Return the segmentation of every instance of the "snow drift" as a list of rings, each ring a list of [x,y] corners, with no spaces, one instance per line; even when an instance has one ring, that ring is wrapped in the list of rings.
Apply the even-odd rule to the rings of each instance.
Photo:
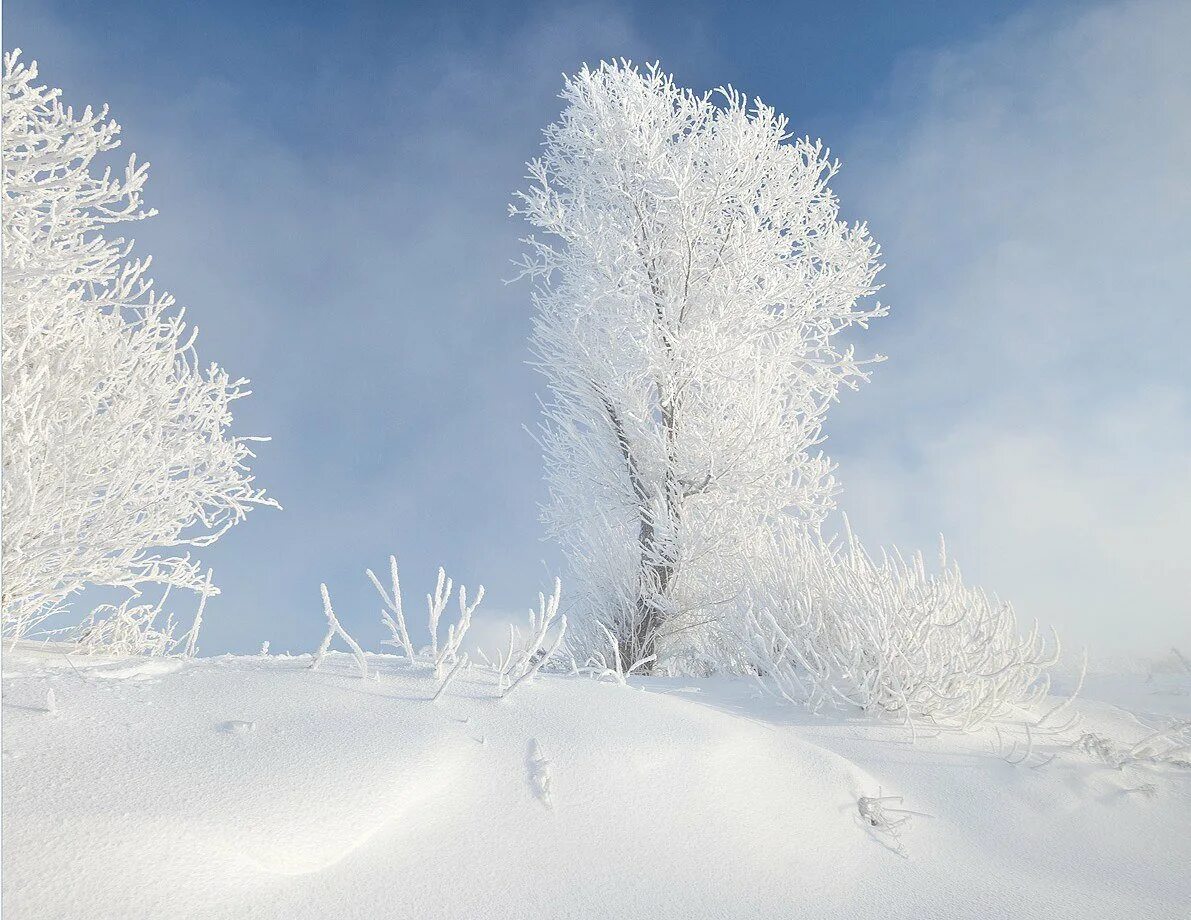
[[[908,744],[904,728],[865,720],[825,719],[777,704],[743,680],[630,679],[628,685],[547,674],[503,700],[493,673],[464,668],[440,699],[430,663],[412,668],[393,656],[368,656],[370,679],[361,680],[352,655],[331,652],[316,672],[309,656],[153,660],[72,658],[51,650],[6,654],[4,686],[4,916],[89,918],[542,917],[1179,917],[1190,896],[1191,771],[1176,763],[1114,766],[1071,744],[1077,736],[1043,742],[1057,758],[1036,770],[997,758],[990,735],[949,732]],[[1082,730],[1130,743],[1187,714],[1187,681],[1173,678],[1165,696],[1132,682],[1141,699],[1161,704],[1149,716],[1081,700]],[[859,800],[892,795],[920,814],[894,837],[864,823]]]

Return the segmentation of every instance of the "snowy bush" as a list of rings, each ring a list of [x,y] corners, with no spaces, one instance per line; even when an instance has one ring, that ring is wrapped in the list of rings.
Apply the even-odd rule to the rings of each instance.
[[[175,638],[176,624],[171,616],[162,617],[162,604],[135,603],[135,598],[127,598],[119,604],[100,605],[91,611],[81,624],[69,631],[80,654],[139,655],[165,655],[176,650],[179,643]]]
[[[655,65],[642,70],[622,61],[580,71],[564,83],[565,112],[546,129],[543,156],[529,164],[530,184],[511,207],[547,238],[528,238],[523,274],[536,279],[533,348],[551,390],[540,435],[551,497],[544,519],[567,555],[574,580],[575,646],[584,655],[605,648],[604,627],[615,636],[623,663],[662,659],[698,642],[736,598],[756,534],[781,515],[816,525],[833,506],[833,465],[817,451],[824,415],[842,385],[855,386],[866,374],[839,334],[885,312],[879,304],[860,305],[875,290],[878,250],[864,226],[843,224],[829,182],[839,167],[819,141],[790,139],[786,117],[730,88],[702,95],[681,88]]]
[[[94,170],[95,160],[118,146],[119,127],[103,110],[75,112],[61,103],[58,91],[37,85],[37,65],[24,65],[15,51],[4,57],[2,133],[3,155],[3,577],[2,623],[5,636],[21,636],[87,585],[112,586],[136,595],[145,586],[188,588],[205,595],[215,592],[205,573],[183,548],[208,546],[256,505],[271,504],[249,475],[250,439],[229,436],[230,403],[246,394],[245,380],[233,380],[215,364],[202,368],[193,347],[196,329],[187,327],[171,296],[154,291],[148,259],[132,258],[132,243],[109,232],[109,227],[153,215],[141,207],[148,166],[131,157],[121,175]],[[106,625],[92,617],[84,641],[107,635],[122,648],[140,624],[151,630],[144,607],[115,606]]]
[[[872,556],[849,529],[842,543],[829,542],[816,533],[793,525],[773,533],[764,553],[753,566],[747,614],[730,644],[767,685],[785,698],[817,708],[830,703],[855,705],[867,711],[912,719],[924,717],[968,727],[1010,714],[1015,707],[1031,708],[1049,692],[1048,670],[1058,659],[1057,636],[1050,650],[1035,628],[1021,636],[1012,606],[964,583],[959,568],[947,559],[942,543],[938,571],[928,571],[921,553],[907,558],[895,550]]]
[[[548,597],[539,591],[537,612],[530,610],[528,635],[525,639],[517,628],[510,624],[510,641],[507,651],[500,656],[496,669],[502,695],[507,696],[524,683],[532,680],[542,668],[556,656],[566,637],[568,624],[566,616],[558,617],[558,610],[561,594],[561,581],[556,577],[552,594]],[[555,630],[553,641],[548,640],[551,629]]]
[[[449,624],[444,642],[440,644],[439,638],[441,618],[453,594],[454,582],[440,566],[434,592],[426,595],[427,607],[427,623],[431,642],[428,652],[437,678],[442,679],[448,665],[453,666],[459,662],[462,643],[470,626],[473,614],[484,598],[484,588],[481,584],[470,604],[466,587],[460,584],[458,591],[459,620]],[[365,572],[387,609],[382,611],[382,621],[390,631],[391,638],[382,642],[401,651],[411,664],[418,660],[406,624],[396,556],[390,556],[391,595],[370,568]]]

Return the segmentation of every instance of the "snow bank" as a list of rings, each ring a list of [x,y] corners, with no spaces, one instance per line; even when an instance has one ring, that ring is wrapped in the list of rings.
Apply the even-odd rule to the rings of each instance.
[[[111,681],[150,662],[71,666],[58,655],[4,657],[4,916],[9,917],[134,918],[547,917],[1181,917],[1190,899],[1191,770],[1168,764],[1118,769],[1050,739],[1039,753],[1059,753],[1044,768],[1014,767],[992,755],[989,735],[946,734],[908,745],[903,729],[866,722],[811,718],[762,698],[744,681],[634,680],[626,687],[546,674],[503,701],[490,674],[466,668],[433,706],[428,701],[438,687],[428,667],[412,671],[396,658],[368,656],[377,679],[360,680],[350,655],[331,654],[318,672],[307,657],[210,658]],[[1164,719],[1085,702],[1085,730],[1132,743]],[[905,807],[922,813],[891,839],[861,821],[859,798],[904,795]],[[52,689],[57,711],[45,710]]]

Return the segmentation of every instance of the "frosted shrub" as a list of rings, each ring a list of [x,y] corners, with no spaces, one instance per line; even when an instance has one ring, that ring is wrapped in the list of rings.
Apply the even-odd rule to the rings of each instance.
[[[147,258],[132,258],[132,244],[112,229],[153,215],[141,205],[148,167],[132,156],[120,175],[94,169],[93,161],[117,147],[120,128],[103,110],[77,112],[63,105],[58,91],[36,84],[37,65],[24,65],[15,51],[4,56],[2,115],[3,189],[3,594],[0,616],[5,636],[19,638],[87,585],[116,587],[135,597],[146,587],[191,589],[204,595],[217,592],[188,549],[209,546],[255,506],[273,503],[255,486],[249,468],[251,439],[229,435],[231,402],[247,394],[244,380],[235,380],[213,363],[203,367],[193,347],[197,330],[186,325],[171,296],[154,290]],[[116,606],[107,621],[89,620],[87,642],[110,636],[119,648],[164,647],[141,606]],[[150,630],[142,644],[129,637],[139,624]]]
[[[382,642],[402,652],[411,664],[417,659],[408,631],[404,616],[398,567],[396,556],[389,556],[392,595],[385,589],[371,569],[367,569],[365,573],[376,589],[387,609],[381,612],[382,621],[389,630],[391,638]]]
[[[842,543],[831,543],[803,528],[789,526],[771,536],[762,560],[755,565],[747,613],[735,643],[755,672],[778,694],[816,709],[826,704],[846,704],[907,719],[928,718],[969,727],[1037,704],[1049,690],[1047,671],[1058,659],[1057,637],[1050,651],[1036,628],[1021,636],[1012,606],[964,583],[959,568],[948,560],[941,545],[938,571],[928,571],[921,553],[905,558],[895,550],[872,557],[849,529]]]
[[[530,610],[528,641],[522,641],[520,632],[510,625],[510,644],[507,654],[502,656],[498,671],[503,696],[507,696],[524,683],[532,680],[546,663],[552,660],[559,650],[565,638],[568,624],[566,616],[558,617],[558,608],[561,595],[561,581],[556,577],[553,593],[548,597],[539,591],[537,612]],[[555,627],[554,640],[548,644],[548,634]]]
[[[174,636],[176,625],[171,615],[162,619],[162,604],[135,603],[136,598],[130,598],[117,605],[107,604],[96,607],[79,626],[70,631],[79,652],[83,654],[139,655],[165,655],[175,650],[179,643]]]
[[[436,678],[442,679],[447,667],[459,663],[462,644],[471,623],[472,616],[484,597],[484,586],[480,586],[469,604],[466,586],[460,585],[458,591],[459,619],[454,623],[449,624],[444,643],[439,641],[441,618],[454,592],[454,582],[440,566],[433,594],[427,593],[427,623],[431,642],[429,651]],[[391,595],[370,568],[365,573],[378,593],[386,609],[381,611],[382,621],[390,631],[391,638],[381,643],[400,650],[412,665],[417,659],[405,619],[397,560],[395,556],[390,556]]]

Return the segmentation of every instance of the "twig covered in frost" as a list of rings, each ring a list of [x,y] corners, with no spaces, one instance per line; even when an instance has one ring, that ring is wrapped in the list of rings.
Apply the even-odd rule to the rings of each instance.
[[[176,649],[181,640],[174,639],[176,625],[171,614],[167,616],[163,624],[158,622],[169,593],[167,588],[158,604],[136,604],[139,595],[135,594],[123,600],[119,605],[105,604],[97,606],[79,626],[66,628],[65,633],[74,639],[81,654],[95,654],[141,656],[163,656]]]
[[[441,684],[431,699],[431,702],[437,701],[445,692],[460,670],[464,668],[468,662],[468,657],[466,653],[458,659],[453,667],[443,680]]]
[[[572,656],[571,663],[573,674],[586,674],[598,680],[607,677],[624,687],[627,683],[627,678],[639,669],[644,668],[656,660],[656,655],[651,655],[637,660],[625,671],[620,652],[620,644],[610,630],[602,624],[598,624],[608,640],[611,648],[611,665],[601,652],[594,652],[585,665],[580,667]]]
[[[479,586],[476,597],[472,603],[468,606],[466,587],[460,584],[458,596],[460,615],[458,623],[449,625],[445,644],[440,649],[435,658],[435,676],[441,676],[442,669],[446,663],[456,660],[463,639],[471,623],[472,615],[484,597],[484,586]]]
[[[545,654],[548,659],[553,652],[547,654],[543,647],[548,633],[554,623],[561,595],[561,581],[556,577],[553,592],[549,598],[539,591],[537,612],[531,609],[529,613],[529,639],[523,641],[520,629],[509,623],[509,644],[507,652],[500,653],[495,667],[498,673],[500,690],[504,690],[510,682],[518,679]]]
[[[1000,725],[994,726],[994,734],[996,738],[996,755],[1010,765],[1018,765],[1026,763],[1034,753],[1034,735],[1028,722],[1022,722],[1021,726],[1024,733],[1024,740],[1016,738],[1010,738],[1007,745]],[[1049,757],[1040,757],[1039,761],[1030,766],[1037,768],[1043,766],[1055,758],[1053,754]]]
[[[434,593],[426,595],[428,610],[428,626],[431,640],[430,653],[436,679],[442,679],[444,668],[458,663],[460,650],[474,613],[484,598],[484,587],[480,585],[473,600],[469,604],[466,586],[459,585],[458,600],[460,613],[458,622],[449,625],[444,644],[439,643],[439,626],[442,615],[452,595],[454,583],[440,566]],[[397,559],[394,554],[390,558],[391,595],[385,588],[371,569],[366,569],[366,574],[388,610],[382,612],[381,617],[391,636],[381,644],[400,650],[412,665],[418,658],[410,637],[404,613]]]
[[[403,651],[411,664],[415,661],[416,656],[409,635],[404,616],[397,562],[395,555],[389,557],[392,588],[392,597],[388,594],[371,569],[367,569],[366,573],[390,612],[382,612],[382,620],[391,632],[391,638],[382,642],[383,645],[389,645]]]
[[[530,640],[522,645],[518,644],[519,632],[510,624],[510,644],[508,654],[501,657],[498,674],[503,697],[507,697],[522,683],[533,678],[547,661],[555,655],[560,647],[566,634],[567,620],[564,615],[559,619],[556,636],[548,650],[545,646],[548,634],[555,623],[561,596],[561,581],[555,577],[553,593],[548,597],[539,591],[537,612],[530,610]],[[506,687],[506,681],[512,681]]]
[[[47,714],[56,714],[57,710],[57,705],[55,692],[53,688],[48,688],[46,693],[45,710]]]
[[[214,590],[212,585],[213,569],[208,569],[203,586],[200,590],[200,600],[194,621],[187,637],[186,657],[194,658],[197,652],[197,640],[202,623],[205,606],[208,598]]]
[[[1127,747],[1097,733],[1085,733],[1072,744],[1073,748],[1098,759],[1119,770],[1136,765],[1162,765],[1191,768],[1191,721],[1180,721],[1156,732]]]
[[[360,671],[361,678],[368,678],[368,667],[366,658],[361,648],[340,624],[333,610],[326,583],[320,585],[325,615],[328,622],[328,630],[315,654],[310,670],[318,670],[335,634],[338,633],[350,648]]]
[[[434,594],[426,594],[428,609],[428,622],[431,641],[431,656],[437,664],[439,656],[438,637],[438,626],[441,615],[450,597],[453,586],[453,581],[447,577],[444,569],[440,566]]]
[[[900,808],[889,807],[890,803],[902,804],[903,796],[882,796],[879,790],[877,797],[860,796],[858,800],[858,812],[863,822],[869,827],[894,839],[895,845],[894,850],[900,855],[905,856],[904,848],[900,840],[901,828],[908,824],[913,816],[931,817],[923,813]]]
[[[548,651],[538,657],[523,674],[519,677],[503,692],[502,697],[507,697],[523,683],[534,678],[543,665],[556,653],[562,642],[567,628],[567,619],[564,615],[560,620],[558,631],[554,642]]]

